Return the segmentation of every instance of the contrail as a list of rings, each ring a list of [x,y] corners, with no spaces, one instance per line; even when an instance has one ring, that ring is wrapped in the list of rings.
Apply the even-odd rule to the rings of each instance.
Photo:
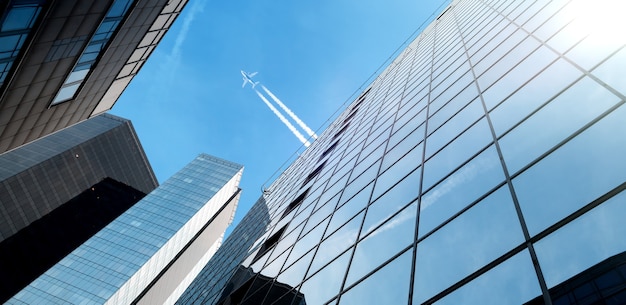
[[[282,110],[286,112],[300,127],[307,133],[309,137],[314,137],[312,138],[317,139],[317,135],[300,119],[288,108],[273,94],[263,85],[261,85],[262,89],[280,106]]]
[[[186,39],[186,37],[189,31],[191,23],[193,22],[197,14],[203,12],[206,1],[198,1],[194,2],[190,10],[186,12],[187,14],[183,20],[182,27],[176,39],[173,47],[170,56],[176,59],[180,56],[181,49],[182,45]]]
[[[292,132],[305,146],[305,147],[309,147],[310,143],[293,125],[275,108],[258,90],[254,89],[254,90],[257,94],[270,109]]]

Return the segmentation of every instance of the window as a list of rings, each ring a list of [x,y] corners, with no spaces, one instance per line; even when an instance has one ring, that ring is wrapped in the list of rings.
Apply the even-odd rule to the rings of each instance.
[[[9,1],[10,3],[4,16],[0,16],[0,45],[0,87],[3,85],[15,61],[18,57],[21,50],[26,43],[29,34],[42,10],[44,1]]]
[[[348,124],[344,124],[346,125],[334,135],[333,138],[334,139],[338,138],[342,133],[346,131],[346,130],[349,126],[349,123],[346,123]]]
[[[323,152],[319,159],[320,160],[322,160],[324,158],[334,150],[337,146],[339,142],[339,140],[337,140],[328,148]]]
[[[312,172],[308,175],[304,181],[302,186],[306,185],[309,182],[319,174],[323,168],[326,162],[325,162],[320,165]]]
[[[252,262],[253,263],[255,262],[259,259],[266,253],[273,248],[274,248],[282,236],[287,226],[285,225],[284,227],[279,230],[266,240],[261,246],[259,250],[255,256]]]
[[[311,188],[309,188],[300,195],[289,204],[285,210],[281,218],[282,219],[296,208],[301,204],[308,193],[310,189]]]
[[[114,33],[119,27],[134,0],[116,0],[109,9],[104,19],[91,38],[84,49],[73,69],[64,82],[53,100],[51,105],[55,105],[73,99],[84,82],[101,55],[108,45]]]

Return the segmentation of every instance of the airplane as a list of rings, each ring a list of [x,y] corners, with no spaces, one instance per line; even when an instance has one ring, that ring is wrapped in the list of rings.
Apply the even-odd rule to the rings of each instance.
[[[243,77],[243,81],[242,88],[244,88],[247,83],[250,83],[252,86],[253,89],[259,82],[255,82],[251,79],[258,73],[256,72],[250,73],[244,72],[246,71],[241,70],[241,73]]]

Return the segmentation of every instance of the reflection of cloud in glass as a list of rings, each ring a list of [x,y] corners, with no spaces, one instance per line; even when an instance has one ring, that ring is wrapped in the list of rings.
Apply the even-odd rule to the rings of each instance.
[[[346,249],[355,244],[358,237],[360,224],[363,217],[363,213],[361,213],[346,224],[336,232],[322,242],[319,247],[309,271],[311,273],[315,272],[326,263],[333,259]]]
[[[345,273],[350,255],[350,251],[348,251],[324,268],[318,273],[304,282],[299,290],[305,297],[307,304],[322,304],[332,298],[335,294],[339,293]]]
[[[460,169],[439,185],[432,191],[427,193],[422,200],[420,209],[423,210],[427,208],[459,185],[475,178],[479,173],[484,172],[493,167],[494,163],[485,158],[477,159],[475,163],[473,162]]]
[[[340,252],[344,250],[355,243],[358,235],[358,229],[352,229],[342,232],[338,232],[329,238],[320,245],[320,249],[316,256],[316,261],[322,260],[325,261]]]
[[[379,234],[392,229],[401,225],[408,220],[414,220],[416,215],[415,209],[410,207],[405,209],[401,212],[394,218],[378,229],[373,233],[365,238],[364,240],[371,238]],[[363,235],[365,235],[371,232],[382,223],[386,220],[381,220],[368,228]],[[412,206],[414,207],[417,205],[413,204]]]

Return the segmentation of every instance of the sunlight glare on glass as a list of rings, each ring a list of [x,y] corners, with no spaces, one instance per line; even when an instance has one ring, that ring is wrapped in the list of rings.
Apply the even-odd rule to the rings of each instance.
[[[626,1],[622,0],[575,0],[570,3],[566,9],[567,16],[574,19],[571,24],[567,27],[567,31],[576,36],[583,37],[589,35],[588,39],[592,39],[594,45],[598,47],[608,46],[623,43],[626,39],[624,32],[626,29],[626,18],[624,18],[624,12],[626,12]]]

